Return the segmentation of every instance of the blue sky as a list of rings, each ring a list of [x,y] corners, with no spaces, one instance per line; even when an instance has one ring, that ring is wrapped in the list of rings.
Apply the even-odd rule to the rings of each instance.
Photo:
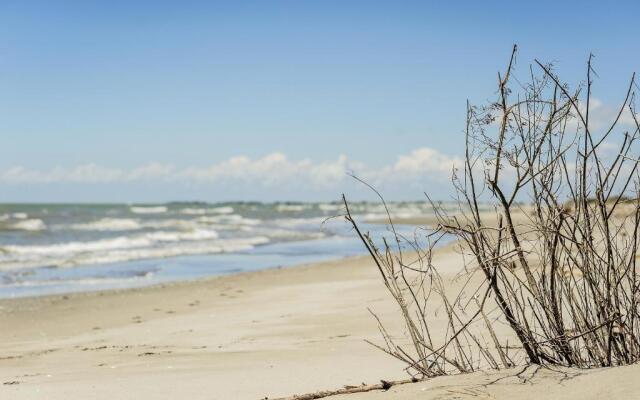
[[[599,77],[594,95],[604,104],[618,105],[631,73],[640,65],[638,17],[640,10],[637,2],[451,2],[263,1],[249,2],[75,1],[6,1],[0,7],[0,201],[316,200],[338,199],[342,191],[364,195],[344,173],[348,170],[382,171],[381,189],[391,198],[419,199],[423,191],[436,192],[435,197],[446,197],[446,164],[460,156],[466,98],[478,104],[494,97],[497,72],[505,66],[513,42],[519,44],[518,67],[525,69],[534,58],[555,62],[558,73],[575,85],[583,79],[585,59],[593,51]],[[425,169],[407,182],[393,180],[403,159]]]

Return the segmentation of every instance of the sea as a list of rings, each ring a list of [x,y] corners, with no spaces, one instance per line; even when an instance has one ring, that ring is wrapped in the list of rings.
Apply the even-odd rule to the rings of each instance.
[[[191,202],[158,204],[0,204],[0,298],[8,298],[134,287],[271,268],[291,266],[363,254],[366,250],[349,223],[344,220],[344,206],[340,203],[266,203],[248,202],[210,203]],[[349,208],[363,230],[380,239],[390,236],[390,226],[384,223],[386,211],[382,203],[352,203]],[[434,213],[428,202],[398,202],[387,205],[394,216],[400,218],[422,217]],[[398,234],[410,238],[427,234],[422,227],[403,225],[396,227]]]

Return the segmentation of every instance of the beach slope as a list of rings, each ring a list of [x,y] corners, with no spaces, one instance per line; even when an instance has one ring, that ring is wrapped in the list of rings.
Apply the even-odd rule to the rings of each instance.
[[[136,289],[6,300],[0,302],[0,399],[23,399],[251,399],[270,398],[396,379],[404,379],[403,365],[367,344],[364,339],[380,341],[375,320],[367,309],[372,309],[396,332],[402,333],[402,325],[369,257],[357,257],[318,264],[254,272],[183,283]],[[521,369],[437,378],[429,381],[394,387],[388,392],[373,392],[335,397],[342,399],[479,399],[559,398],[596,399],[611,393],[613,397],[631,398],[640,393],[640,383],[634,377],[640,369],[631,366],[582,372],[569,370],[559,372],[529,369],[520,375]],[[445,271],[459,271],[462,260],[450,247],[437,251],[437,260]]]

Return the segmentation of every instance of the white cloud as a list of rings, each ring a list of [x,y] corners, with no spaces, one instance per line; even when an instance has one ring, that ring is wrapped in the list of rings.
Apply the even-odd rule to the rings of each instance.
[[[447,156],[433,149],[424,147],[415,150],[408,155],[403,155],[399,156],[397,161],[392,167],[392,172],[402,174],[421,174],[425,172],[441,174],[450,174],[453,167],[461,167],[464,161],[460,158]]]
[[[171,175],[193,182],[212,183],[224,182],[237,183],[248,183],[257,184],[268,187],[280,185],[302,179],[316,185],[326,186],[342,180],[349,167],[349,163],[345,155],[334,161],[315,163],[308,159],[296,161],[290,160],[282,153],[272,153],[261,158],[253,160],[244,156],[238,156],[210,166],[202,167],[188,167]]]
[[[310,185],[314,187],[334,187],[350,177],[346,173],[353,173],[376,184],[380,184],[424,178],[440,181],[447,180],[454,166],[459,166],[463,163],[460,158],[448,156],[431,148],[423,147],[414,150],[408,154],[398,156],[394,163],[377,168],[373,168],[363,163],[349,160],[344,154],[332,161],[315,162],[309,159],[291,160],[285,154],[277,152],[255,159],[244,156],[238,156],[207,166],[192,166],[181,168],[157,162],[130,169],[106,167],[91,163],[70,168],[55,167],[49,170],[37,170],[19,166],[12,167],[0,172],[0,183],[11,184],[42,184],[65,183],[90,184],[144,182],[181,182],[195,184],[222,184],[241,185],[246,184],[267,187],[276,187],[286,185]]]
[[[21,166],[12,167],[0,173],[0,182],[17,184],[22,183],[38,184],[59,183],[110,183],[134,181],[153,178],[161,178],[169,175],[172,169],[170,166],[155,163],[133,169],[129,171],[118,168],[113,168],[105,167],[90,163],[71,168],[56,167],[48,171],[36,170],[31,170]]]
[[[592,97],[589,106],[589,121],[590,131],[595,135],[601,134],[608,130],[616,119],[620,110],[622,103],[618,105],[614,106],[610,104],[606,104],[599,99]],[[624,108],[617,123],[618,130],[634,130],[636,127],[634,117],[627,104]],[[578,102],[577,106],[581,113],[586,117],[586,101],[583,100]],[[570,121],[569,127],[574,130],[578,125],[582,125],[577,117]],[[636,118],[640,119],[640,116],[636,115]]]

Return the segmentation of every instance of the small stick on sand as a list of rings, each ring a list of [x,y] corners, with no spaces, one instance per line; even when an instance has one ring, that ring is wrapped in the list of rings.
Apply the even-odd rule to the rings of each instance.
[[[388,390],[393,386],[410,383],[414,383],[420,381],[416,378],[411,378],[409,379],[391,381],[381,380],[381,383],[377,384],[356,386],[346,386],[342,389],[325,391],[321,391],[299,395],[295,395],[288,397],[270,399],[266,397],[261,400],[313,400],[341,394],[349,394],[373,391],[374,390]]]

